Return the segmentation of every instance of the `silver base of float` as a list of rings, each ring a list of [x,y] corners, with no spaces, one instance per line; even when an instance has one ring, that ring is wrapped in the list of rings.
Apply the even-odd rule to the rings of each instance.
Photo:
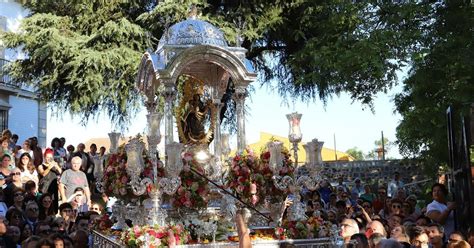
[[[343,247],[335,244],[331,238],[319,238],[317,239],[308,239],[286,240],[262,240],[252,241],[252,246],[258,248],[270,248],[289,247],[312,248],[328,248]],[[119,241],[93,230],[93,248],[122,248],[127,247]],[[230,248],[239,247],[239,242],[215,242],[217,243],[200,244],[184,245],[179,245],[175,247],[179,248]]]

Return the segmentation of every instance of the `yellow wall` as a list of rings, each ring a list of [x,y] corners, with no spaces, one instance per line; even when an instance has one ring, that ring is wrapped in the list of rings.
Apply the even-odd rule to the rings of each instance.
[[[294,146],[290,144],[288,138],[264,132],[260,132],[260,140],[256,143],[250,144],[248,145],[252,150],[258,154],[262,151],[266,149],[266,145],[272,138],[283,142],[284,146],[290,150]],[[321,153],[323,161],[332,161],[336,160],[335,155],[334,149],[330,149],[323,146],[322,152]],[[307,142],[300,142],[298,145],[299,150],[298,151],[298,163],[304,163],[306,158],[306,154],[302,144]],[[337,156],[337,160],[352,161],[355,159],[348,154],[340,151],[336,151]],[[293,155],[293,151],[291,150],[292,159],[294,160]],[[231,154],[235,154],[234,150]]]

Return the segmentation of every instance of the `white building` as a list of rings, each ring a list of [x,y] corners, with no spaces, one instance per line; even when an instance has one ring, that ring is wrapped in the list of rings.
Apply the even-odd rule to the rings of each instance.
[[[22,144],[25,139],[35,136],[38,137],[39,144],[42,148],[46,146],[47,123],[47,112],[46,103],[42,103],[32,89],[18,87],[12,84],[10,78],[3,70],[3,66],[11,61],[27,56],[18,50],[4,49],[0,40],[0,132],[7,128],[19,136],[18,144]],[[19,28],[21,20],[28,15],[28,11],[20,5],[17,1],[9,0],[0,0],[0,30],[5,31],[11,31],[16,32]]]

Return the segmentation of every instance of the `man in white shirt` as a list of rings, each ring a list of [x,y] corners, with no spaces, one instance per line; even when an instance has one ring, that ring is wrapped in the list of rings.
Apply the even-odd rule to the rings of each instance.
[[[456,207],[454,202],[447,202],[447,198],[448,192],[446,188],[443,184],[436,183],[432,187],[432,195],[433,201],[427,206],[426,215],[428,217],[434,222],[439,224],[443,226],[445,235],[449,236],[453,232],[455,228],[454,223],[454,216],[453,211]]]
[[[402,188],[404,185],[404,183],[400,180],[400,176],[399,172],[395,172],[394,174],[394,178],[388,185],[387,191],[387,195],[390,197],[394,197],[398,189]]]

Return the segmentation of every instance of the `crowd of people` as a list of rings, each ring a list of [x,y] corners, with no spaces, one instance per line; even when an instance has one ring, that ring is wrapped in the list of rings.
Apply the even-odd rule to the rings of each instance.
[[[107,150],[103,147],[98,150],[96,145],[92,144],[87,152],[84,144],[65,146],[66,142],[65,138],[54,138],[49,148],[39,146],[36,137],[27,138],[18,146],[19,137],[8,130],[3,130],[1,140],[0,155],[2,159],[0,167],[0,247],[88,247],[91,243],[90,234],[97,222],[106,211],[107,197],[97,192],[95,182],[101,174]],[[301,199],[308,216],[315,216],[340,227],[340,234],[346,247],[415,247],[419,248],[470,247],[474,245],[474,232],[464,233],[455,229],[453,211],[457,208],[454,203],[448,201],[448,192],[443,184],[436,183],[431,188],[432,202],[426,205],[420,205],[419,196],[407,191],[398,173],[394,173],[392,181],[377,185],[365,184],[359,179],[355,179],[350,185],[342,175],[333,182],[323,180],[317,190],[302,192]],[[236,221],[241,239],[241,248],[250,246],[249,231],[241,216],[237,214]],[[284,205],[292,205],[291,199],[287,199]]]
[[[92,241],[90,233],[97,221],[104,212],[104,202],[99,194],[95,189],[95,180],[103,168],[103,162],[105,158],[105,148],[101,147],[100,152],[97,152],[97,146],[93,144],[88,152],[85,151],[85,145],[81,143],[76,146],[70,145],[65,148],[66,138],[53,138],[50,147],[39,147],[37,137],[26,138],[21,145],[17,145],[20,138],[9,130],[3,130],[0,140],[1,144],[0,151],[1,160],[0,171],[0,247],[43,247],[89,247]]]
[[[448,201],[448,192],[444,184],[434,183],[431,188],[432,203],[420,206],[419,195],[410,194],[404,186],[399,173],[395,171],[393,181],[379,185],[363,185],[361,179],[355,179],[350,188],[346,183],[343,176],[338,177],[336,186],[327,181],[322,182],[319,189],[302,194],[302,202],[306,208],[306,216],[315,216],[340,227],[340,235],[344,242],[345,247],[395,247],[438,248],[447,247],[451,248],[470,247],[474,245],[474,230],[464,233],[455,229],[453,210],[457,209],[455,203]],[[288,206],[293,202],[286,202]]]

